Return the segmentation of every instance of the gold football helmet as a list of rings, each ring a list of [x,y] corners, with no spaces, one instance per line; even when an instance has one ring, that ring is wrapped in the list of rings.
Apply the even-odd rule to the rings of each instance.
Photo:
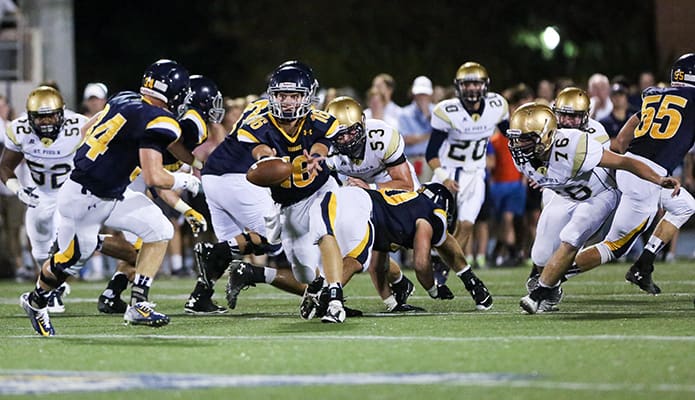
[[[53,88],[48,86],[39,86],[30,93],[27,99],[26,106],[29,124],[35,133],[42,139],[47,139],[52,141],[56,139],[64,122],[64,112],[65,104],[60,92]]]
[[[456,73],[454,81],[457,96],[462,102],[475,103],[482,99],[487,93],[488,87],[490,80],[486,69],[480,64],[476,62],[466,62],[459,67]],[[466,88],[470,83],[477,84],[470,88]]]
[[[535,164],[544,164],[547,162],[557,128],[557,119],[551,108],[539,103],[534,102],[524,104],[513,113],[510,119],[510,127],[507,132],[507,136],[510,140],[509,145],[510,150],[514,159],[517,164],[522,164],[528,162]]]
[[[338,153],[346,155],[354,159],[363,159],[366,145],[365,120],[362,107],[358,102],[351,98],[346,96],[342,96],[334,99],[327,104],[325,111],[336,117],[339,123],[338,131],[332,140],[333,147]]]
[[[590,105],[590,100],[587,94],[584,90],[574,87],[569,87],[564,89],[557,95],[553,105],[553,110],[557,117],[559,128],[565,128],[586,129],[589,117]]]

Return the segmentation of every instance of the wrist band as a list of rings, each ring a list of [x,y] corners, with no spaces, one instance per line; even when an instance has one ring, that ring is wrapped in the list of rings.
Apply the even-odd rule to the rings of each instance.
[[[191,209],[193,208],[181,199],[179,199],[173,208],[177,211],[183,214],[184,214]]]
[[[449,175],[447,171],[443,168],[442,167],[438,167],[433,171],[434,177],[435,175],[439,181],[443,182],[448,179],[449,179]]]

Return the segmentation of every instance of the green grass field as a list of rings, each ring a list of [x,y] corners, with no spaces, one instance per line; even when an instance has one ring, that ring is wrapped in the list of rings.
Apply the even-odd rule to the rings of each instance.
[[[431,300],[420,286],[409,303],[426,308],[429,313],[393,316],[385,314],[367,276],[359,276],[345,288],[349,306],[363,310],[367,316],[347,320],[345,324],[329,325],[298,318],[299,299],[265,285],[242,292],[236,310],[225,315],[206,317],[186,316],[182,306],[193,284],[193,279],[158,279],[149,297],[158,304],[157,309],[170,315],[171,325],[158,329],[122,325],[122,316],[99,315],[95,301],[105,283],[75,282],[66,301],[67,313],[52,317],[58,336],[44,339],[35,335],[18,301],[19,294],[30,289],[31,284],[0,281],[0,394],[14,398],[89,399],[129,399],[160,394],[165,398],[225,399],[232,398],[285,399],[479,399],[695,399],[695,272],[691,263],[658,264],[655,279],[665,292],[657,297],[648,296],[623,280],[626,264],[608,265],[565,283],[565,298],[558,313],[523,316],[517,304],[524,291],[527,268],[478,270],[496,300],[492,311],[474,312],[473,302],[459,280],[451,277],[449,285],[458,298],[448,302]],[[216,298],[223,303],[223,282],[219,282]]]

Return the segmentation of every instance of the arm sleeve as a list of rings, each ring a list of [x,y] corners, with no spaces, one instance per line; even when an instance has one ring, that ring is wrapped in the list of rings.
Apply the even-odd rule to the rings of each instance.
[[[438,158],[438,153],[441,146],[448,136],[449,135],[445,132],[437,129],[433,129],[427,146],[426,153],[426,160],[428,161],[434,158]]]

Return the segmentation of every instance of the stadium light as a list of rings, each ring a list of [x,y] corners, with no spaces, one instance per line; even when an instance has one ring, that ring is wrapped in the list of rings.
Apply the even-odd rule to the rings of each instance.
[[[543,44],[546,49],[551,51],[555,49],[558,45],[560,41],[560,35],[556,28],[551,26],[547,26],[541,34],[541,39]]]

